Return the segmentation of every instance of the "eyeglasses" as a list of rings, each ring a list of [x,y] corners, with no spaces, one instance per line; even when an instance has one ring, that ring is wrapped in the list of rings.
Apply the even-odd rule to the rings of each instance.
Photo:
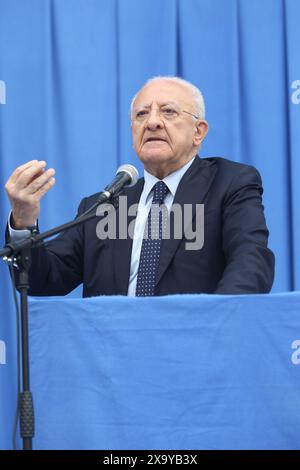
[[[172,121],[178,118],[183,113],[190,115],[196,119],[200,119],[200,117],[190,112],[185,110],[181,110],[173,106],[168,105],[164,105],[157,109],[159,117],[163,120]],[[132,120],[141,123],[149,119],[151,112],[151,108],[143,108],[132,113]]]

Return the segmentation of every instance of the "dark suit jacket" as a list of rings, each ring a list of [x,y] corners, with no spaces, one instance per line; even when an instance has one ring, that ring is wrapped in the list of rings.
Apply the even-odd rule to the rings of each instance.
[[[174,203],[185,204],[205,204],[204,233],[204,247],[197,251],[186,251],[185,246],[186,239],[162,240],[160,262],[156,284],[155,295],[162,295],[180,293],[208,293],[229,294],[264,293],[269,292],[273,283],[274,269],[274,255],[267,247],[268,233],[264,216],[261,196],[263,192],[259,173],[252,167],[220,158],[209,158],[201,159],[197,156],[181,180],[174,199]],[[83,296],[127,294],[129,281],[132,239],[99,240],[96,235],[96,227],[99,217],[68,231],[42,246],[32,250],[33,257],[30,275],[30,295],[65,295],[83,282]],[[128,199],[128,206],[138,202],[143,188],[144,180],[140,179],[135,186],[124,191]],[[95,202],[97,194],[82,200],[77,214],[81,214]]]

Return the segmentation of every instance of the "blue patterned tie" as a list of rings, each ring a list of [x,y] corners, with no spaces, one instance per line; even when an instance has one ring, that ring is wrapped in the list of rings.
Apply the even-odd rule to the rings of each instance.
[[[156,276],[159,263],[161,243],[163,231],[163,223],[165,220],[164,213],[160,207],[164,200],[169,190],[167,186],[163,181],[158,181],[154,187],[154,193],[150,211],[149,212],[142,244],[137,277],[136,296],[154,296]]]

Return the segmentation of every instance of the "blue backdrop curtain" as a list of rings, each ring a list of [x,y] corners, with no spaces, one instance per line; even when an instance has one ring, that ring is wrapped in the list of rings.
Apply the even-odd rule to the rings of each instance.
[[[276,276],[273,292],[300,289],[300,251],[299,247],[300,215],[298,204],[300,193],[298,180],[300,172],[300,91],[299,28],[300,0],[9,0],[0,0],[0,177],[1,189],[15,167],[31,159],[43,159],[56,169],[57,184],[43,200],[40,227],[46,229],[72,218],[82,197],[98,191],[112,178],[119,164],[127,162],[139,165],[132,147],[128,114],[131,98],[147,78],[157,75],[178,75],[195,83],[204,93],[210,130],[201,152],[201,156],[221,156],[256,166],[263,177],[265,211],[270,233],[270,246],[276,254]],[[0,364],[0,448],[9,448],[15,397],[15,322],[11,299],[9,278],[5,266],[0,263],[0,339],[6,347],[6,364]],[[4,243],[3,234],[9,209],[7,197],[3,188],[0,192],[0,245]]]

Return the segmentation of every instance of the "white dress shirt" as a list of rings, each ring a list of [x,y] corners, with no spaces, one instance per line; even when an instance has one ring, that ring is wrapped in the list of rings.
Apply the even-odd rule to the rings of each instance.
[[[144,187],[140,197],[135,224],[132,248],[130,270],[130,274],[128,292],[128,296],[135,296],[136,286],[140,255],[145,226],[151,206],[153,195],[153,187],[160,180],[145,170],[144,171]],[[169,212],[173,203],[174,197],[181,179],[193,162],[195,157],[194,158],[184,165],[184,166],[170,174],[165,178],[163,180],[169,190],[164,202],[165,205]],[[8,226],[11,239],[15,241],[28,237],[30,234],[29,230],[17,230],[12,228],[10,222],[11,212],[8,219]]]
[[[134,235],[132,247],[130,270],[130,274],[128,292],[128,296],[135,296],[137,278],[140,255],[142,244],[145,226],[151,206],[153,195],[153,187],[160,180],[145,170],[144,171],[144,179],[145,181],[143,190],[140,197],[137,214],[134,231]],[[173,203],[174,197],[181,179],[193,162],[195,157],[179,169],[168,175],[163,181],[167,185],[169,192],[166,197],[164,203],[169,212]]]

